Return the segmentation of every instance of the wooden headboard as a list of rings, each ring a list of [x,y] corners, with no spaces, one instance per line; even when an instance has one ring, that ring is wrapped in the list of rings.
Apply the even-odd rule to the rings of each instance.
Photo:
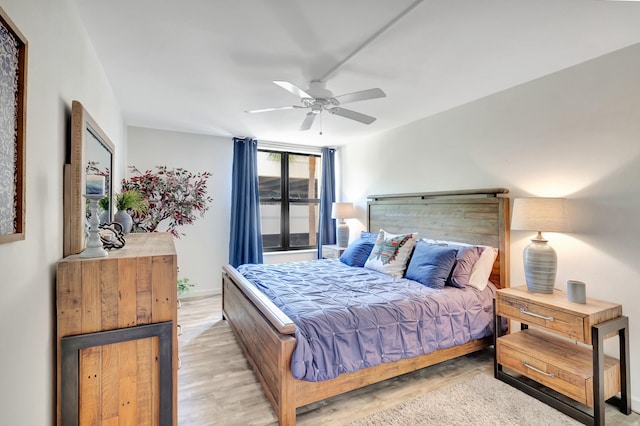
[[[368,228],[370,232],[378,232],[381,228],[391,233],[418,232],[420,238],[427,238],[493,246],[498,248],[499,252],[490,279],[498,288],[509,287],[509,198],[502,196],[509,191],[503,188],[403,194],[375,195],[368,196]]]

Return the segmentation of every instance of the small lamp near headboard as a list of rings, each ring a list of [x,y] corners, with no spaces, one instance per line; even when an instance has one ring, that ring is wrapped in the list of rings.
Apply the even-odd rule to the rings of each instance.
[[[353,203],[349,202],[334,202],[332,205],[332,212],[331,217],[335,219],[339,219],[339,222],[336,227],[336,244],[340,247],[346,247],[349,242],[349,228],[345,221],[345,219],[353,217]]]
[[[511,230],[520,230],[537,231],[537,235],[525,249],[523,259],[527,286],[530,291],[540,293],[553,293],[555,283],[557,267],[557,256],[555,250],[550,246],[542,235],[542,231],[549,232],[569,232],[568,218],[565,205],[567,200],[563,198],[514,198],[511,226]]]

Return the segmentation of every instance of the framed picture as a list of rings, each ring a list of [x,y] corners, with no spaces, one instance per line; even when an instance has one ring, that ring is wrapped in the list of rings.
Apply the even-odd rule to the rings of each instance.
[[[25,239],[25,168],[26,92],[27,41],[6,14],[4,10],[0,8],[0,82],[0,243]]]

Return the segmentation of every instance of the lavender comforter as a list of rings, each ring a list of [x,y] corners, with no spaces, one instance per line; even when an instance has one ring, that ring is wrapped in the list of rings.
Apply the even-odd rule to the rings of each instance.
[[[237,270],[274,302],[296,325],[297,344],[293,354],[291,369],[295,378],[311,381],[321,381],[334,378],[340,374],[404,358],[409,358],[465,343],[471,340],[492,335],[492,301],[496,288],[491,284],[482,292],[472,288],[459,289],[451,287],[435,290],[408,279],[394,279],[385,274],[364,268],[350,267],[335,259],[328,259],[271,265],[241,265]]]

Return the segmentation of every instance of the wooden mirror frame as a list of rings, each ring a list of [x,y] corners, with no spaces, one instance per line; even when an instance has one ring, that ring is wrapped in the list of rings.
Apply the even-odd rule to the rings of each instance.
[[[87,144],[87,130],[96,138],[110,154],[109,172],[110,170],[109,187],[106,196],[113,200],[113,160],[115,148],[111,141],[79,101],[74,100],[72,104],[71,119],[71,149],[70,164],[65,164],[64,213],[64,245],[63,252],[64,256],[80,253],[84,249],[85,243],[85,220],[86,204],[83,196],[86,186]]]

